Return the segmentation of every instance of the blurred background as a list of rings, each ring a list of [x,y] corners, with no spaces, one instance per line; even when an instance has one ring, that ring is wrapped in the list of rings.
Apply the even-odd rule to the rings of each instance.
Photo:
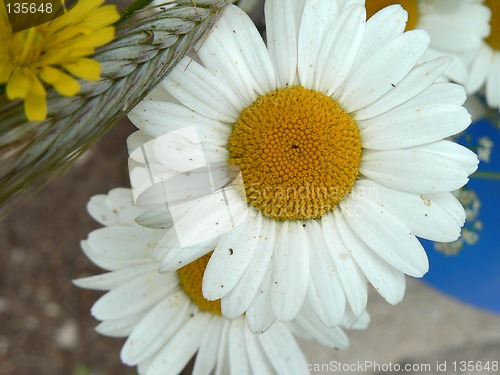
[[[123,186],[128,188],[126,138],[135,129],[125,118],[86,154],[80,158],[64,176],[60,176],[22,205],[0,224],[0,375],[130,375],[136,373],[135,369],[122,365],[118,354],[125,340],[100,336],[93,330],[97,323],[90,315],[90,307],[102,293],[75,288],[70,280],[100,273],[100,269],[91,264],[79,249],[79,242],[92,230],[99,227],[86,213],[86,204],[92,195],[106,193],[114,187]],[[309,342],[300,342],[315,374],[341,373],[358,374],[395,374],[396,363],[403,369],[397,374],[495,374],[492,361],[500,361],[500,315],[465,303],[444,294],[423,282],[408,278],[407,292],[404,300],[398,306],[390,306],[372,290],[368,306],[372,321],[367,330],[349,332],[351,347],[344,351],[331,350]],[[464,272],[447,281],[454,290],[474,287],[473,278],[466,268]],[[447,275],[453,271],[446,268],[457,257],[440,255],[439,261],[431,258],[431,270],[436,274]],[[258,6],[253,12],[262,30],[262,9]],[[498,239],[498,221],[493,226],[494,239]],[[462,361],[473,361],[474,368],[468,369]],[[490,370],[480,369],[479,364],[490,363]],[[410,364],[413,371],[403,371],[405,364]],[[494,241],[488,245],[498,249],[498,244]],[[375,366],[361,369],[358,364]],[[499,271],[498,264],[488,265]],[[498,296],[499,288],[490,292]],[[440,282],[430,278],[435,286]],[[184,374],[191,373],[189,365]],[[491,193],[498,198],[498,190]],[[433,264],[440,265],[433,270]]]

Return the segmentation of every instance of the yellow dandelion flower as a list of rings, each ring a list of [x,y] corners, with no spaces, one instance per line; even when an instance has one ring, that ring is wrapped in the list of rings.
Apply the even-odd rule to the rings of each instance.
[[[80,91],[80,84],[75,78],[96,81],[100,79],[100,63],[88,57],[93,55],[97,47],[107,44],[114,39],[114,28],[112,24],[120,18],[115,5],[102,5],[105,0],[82,0],[73,8],[62,16],[44,24],[14,33],[11,28],[4,4],[4,0],[0,0],[0,51],[0,85],[4,85],[8,100],[23,99],[26,116],[29,121],[42,121],[47,117],[46,86],[51,85],[60,94],[66,96],[74,96]]]

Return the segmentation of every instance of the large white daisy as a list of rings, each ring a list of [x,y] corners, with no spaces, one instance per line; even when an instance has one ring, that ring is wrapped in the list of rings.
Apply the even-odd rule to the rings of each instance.
[[[313,0],[308,1],[268,0],[265,4],[267,47],[247,15],[236,7],[229,6],[199,50],[197,59],[184,59],[152,96],[138,105],[128,116],[147,140],[189,126],[196,126],[205,147],[207,162],[228,163],[238,167],[242,174],[249,213],[244,223],[204,244],[188,248],[181,247],[174,228],[159,242],[155,257],[162,272],[170,272],[214,249],[203,279],[203,295],[210,300],[221,299],[222,313],[229,318],[236,318],[245,312],[271,315],[282,321],[293,320],[306,300],[326,326],[336,326],[347,315],[361,316],[367,306],[367,279],[388,302],[397,303],[403,298],[405,287],[404,273],[419,278],[428,271],[428,258],[416,236],[442,242],[457,240],[465,217],[464,209],[450,192],[463,186],[477,166],[477,157],[465,147],[443,139],[464,130],[470,124],[470,116],[462,106],[466,94],[461,86],[445,82],[435,82],[451,60],[445,57],[419,64],[429,45],[429,35],[422,30],[404,31],[408,14],[398,5],[387,7],[365,22],[365,7],[352,1]],[[189,218],[192,222],[191,236],[195,239],[203,229],[203,218],[211,218],[212,210],[200,205]],[[172,160],[193,159],[188,149],[171,154]],[[146,225],[160,225],[165,216],[155,222],[156,211],[141,222]]]
[[[96,329],[102,334],[114,337],[128,337],[121,351],[122,361],[129,365],[138,365],[139,374],[178,374],[196,352],[193,374],[232,374],[236,375],[249,374],[308,374],[307,362],[290,332],[298,334],[307,339],[313,338],[330,347],[345,348],[348,344],[347,336],[339,327],[325,329],[307,305],[294,323],[277,323],[261,335],[251,333],[246,322],[250,316],[229,320],[221,316],[220,301],[206,301],[201,294],[201,281],[209,254],[172,273],[160,274],[150,254],[154,244],[164,231],[140,227],[133,220],[142,211],[133,206],[131,189],[114,189],[107,195],[99,195],[92,198],[88,206],[90,214],[105,227],[92,232],[82,246],[85,253],[95,264],[112,272],[76,280],[74,284],[85,288],[109,291],[96,302],[92,309],[93,316],[102,321]],[[362,328],[369,322],[366,314],[357,324],[357,328]]]
[[[427,31],[432,39],[428,50],[424,56],[423,62],[442,55],[453,56],[454,60],[446,70],[445,75],[450,79],[461,84],[465,84],[468,74],[468,69],[462,56],[477,49],[489,32],[488,22],[489,16],[489,10],[482,4],[482,0],[366,0],[367,13],[368,18],[383,8],[393,4],[400,4],[409,14],[406,30],[419,29]],[[353,0],[364,4],[365,0]]]
[[[474,93],[484,88],[488,105],[493,108],[500,108],[500,1],[496,0],[484,0],[484,4],[491,12],[490,24],[491,28],[490,32],[479,48],[467,56],[471,63],[469,76],[465,86],[469,93]]]

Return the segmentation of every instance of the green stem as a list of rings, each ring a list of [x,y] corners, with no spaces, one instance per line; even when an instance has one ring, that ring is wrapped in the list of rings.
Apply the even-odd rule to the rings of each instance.
[[[144,8],[150,4],[153,0],[135,0],[135,1],[122,11],[120,19],[115,23],[115,26],[118,26],[132,16],[135,12]]]
[[[477,171],[471,175],[471,177],[476,178],[486,179],[495,180],[500,180],[500,173],[496,172],[487,172]]]

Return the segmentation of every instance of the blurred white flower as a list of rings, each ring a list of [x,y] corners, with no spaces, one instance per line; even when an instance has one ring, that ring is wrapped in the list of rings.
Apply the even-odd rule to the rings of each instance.
[[[444,73],[447,78],[464,85],[470,72],[463,55],[476,50],[481,45],[482,41],[488,34],[490,30],[488,23],[490,11],[482,4],[482,0],[366,0],[367,11],[369,16],[390,4],[401,4],[409,13],[409,17],[406,30],[421,29],[427,31],[431,38],[430,47],[421,61],[426,61],[444,55],[452,56],[454,60]],[[363,4],[365,0],[353,0]]]
[[[472,52],[467,57],[470,62],[470,73],[465,86],[469,93],[474,93],[484,88],[488,106],[495,108],[500,108],[500,1],[496,0],[484,0],[484,4],[491,13],[490,25],[491,29],[486,39],[482,42],[480,47]]]

